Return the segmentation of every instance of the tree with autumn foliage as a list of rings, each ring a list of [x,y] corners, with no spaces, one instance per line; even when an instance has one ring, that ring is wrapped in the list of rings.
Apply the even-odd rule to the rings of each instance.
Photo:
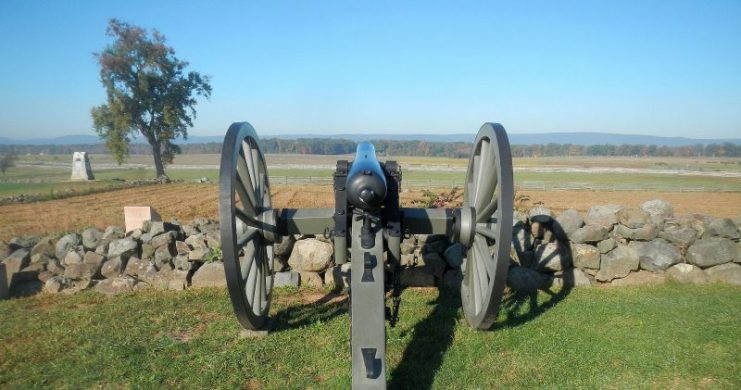
[[[164,36],[155,30],[149,33],[144,29],[112,18],[108,23],[107,35],[114,38],[114,42],[104,48],[102,52],[94,54],[100,66],[100,79],[106,91],[107,103],[91,108],[94,129],[104,140],[118,163],[122,163],[129,154],[129,141],[139,132],[151,146],[157,177],[165,176],[164,165],[172,162],[175,154],[180,152],[180,148],[172,142],[179,137],[187,138],[189,128],[193,126],[193,120],[196,116],[196,97],[210,97],[211,89],[208,77],[193,71],[185,73],[188,63],[177,58],[174,49],[166,45]]]

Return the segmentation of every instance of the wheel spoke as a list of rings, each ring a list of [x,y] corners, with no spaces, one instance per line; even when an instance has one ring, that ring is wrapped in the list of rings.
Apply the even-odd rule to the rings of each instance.
[[[496,197],[492,197],[494,198],[482,209],[476,209],[477,214],[476,219],[477,222],[484,222],[488,220],[491,216],[497,209],[498,205],[498,201]]]
[[[492,257],[489,251],[488,246],[485,239],[480,235],[476,235],[474,239],[474,244],[478,249],[483,264],[487,273],[488,277],[485,281],[485,285],[488,286],[488,280],[494,277],[495,271],[492,262]]]
[[[483,299],[483,294],[482,287],[479,282],[479,277],[478,275],[482,270],[479,269],[480,266],[478,260],[475,258],[478,256],[477,252],[473,248],[470,252],[472,257],[469,262],[471,267],[472,277],[471,281],[473,285],[473,290],[474,312],[478,313],[481,309],[481,302]]]
[[[469,182],[467,184],[467,190],[465,194],[468,201],[468,206],[474,206],[476,199],[476,194],[477,190],[476,186],[478,179],[479,168],[480,162],[480,156],[476,155],[472,157],[471,171],[472,175]]]
[[[489,143],[482,141],[482,157],[480,173],[478,179],[476,199],[474,206],[477,210],[483,208],[491,202],[494,195],[495,189],[497,182],[497,177],[496,166],[492,163],[495,161],[493,152]]]
[[[253,239],[258,230],[254,227],[248,227],[247,231],[242,234],[238,235],[237,242],[237,247],[239,248],[243,247],[246,243],[253,241]]]
[[[238,184],[241,186],[247,197],[247,199],[243,199],[243,204],[247,201],[255,208],[258,204],[256,200],[254,189],[251,185],[251,181],[246,163],[243,158],[237,158],[237,172],[239,177]]]
[[[254,261],[255,253],[255,247],[254,242],[250,242],[245,248],[244,261],[240,261],[240,271],[243,279],[248,277],[248,273]]]
[[[499,238],[497,232],[493,230],[486,227],[486,224],[479,223],[476,227],[476,232],[481,235],[492,240],[497,241]]]
[[[486,140],[482,140],[478,149],[479,153],[478,167],[474,174],[476,192],[474,195],[474,205],[480,204],[481,199],[482,193],[481,193],[483,185],[482,181],[485,175],[485,171],[489,162],[489,142]]]
[[[255,169],[255,165],[252,158],[251,146],[246,141],[242,141],[242,152],[240,156],[246,161],[247,166],[251,181],[252,187],[256,189],[256,183],[257,173]]]
[[[252,163],[255,169],[255,192],[257,196],[258,205],[261,207],[266,207],[263,203],[264,186],[265,188],[263,177],[265,173],[263,164],[260,163],[260,154],[258,150],[254,149],[251,152],[251,157]]]
[[[265,279],[261,269],[264,259],[260,250],[258,258],[258,265],[256,268],[256,272],[257,282],[255,294],[255,302],[253,306],[253,312],[259,314],[261,310],[263,301],[263,294]]]

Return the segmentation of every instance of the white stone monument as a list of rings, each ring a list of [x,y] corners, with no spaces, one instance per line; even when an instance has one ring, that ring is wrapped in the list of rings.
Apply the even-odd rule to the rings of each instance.
[[[72,171],[71,180],[75,181],[79,180],[80,181],[94,180],[94,178],[90,164],[88,156],[86,152],[74,152],[73,157]]]

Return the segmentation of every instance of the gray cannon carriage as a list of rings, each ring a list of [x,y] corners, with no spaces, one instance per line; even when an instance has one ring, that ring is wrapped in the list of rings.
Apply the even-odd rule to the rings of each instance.
[[[378,162],[372,143],[359,143],[354,161],[338,160],[334,178],[335,207],[323,209],[275,209],[272,205],[268,172],[264,157],[258,146],[257,134],[249,122],[233,123],[226,134],[221,156],[219,202],[221,240],[228,290],[239,323],[246,329],[255,330],[266,327],[273,287],[273,247],[283,236],[299,234],[324,234],[333,237],[335,265],[351,262],[350,292],[352,388],[385,388],[386,368],[385,355],[387,319],[393,327],[398,312],[401,289],[398,282],[402,237],[409,234],[431,234],[444,235],[465,247],[461,294],[463,311],[468,324],[475,329],[488,329],[494,322],[504,289],[510,254],[514,189],[510,148],[505,129],[499,124],[487,123],[482,126],[475,139],[465,181],[463,207],[453,209],[431,208],[400,208],[401,169],[395,161]]]

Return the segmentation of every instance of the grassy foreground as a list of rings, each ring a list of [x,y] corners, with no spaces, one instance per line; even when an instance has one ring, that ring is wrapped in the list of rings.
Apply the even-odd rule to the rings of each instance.
[[[691,287],[670,284],[652,287],[572,290],[567,294],[509,297],[492,332],[472,332],[463,321],[458,296],[450,290],[406,290],[403,295],[400,324],[388,332],[388,379],[391,388],[516,388],[529,387],[568,388],[741,388],[741,288],[719,285]],[[350,388],[349,324],[345,296],[329,296],[317,303],[306,303],[325,296],[323,291],[279,290],[274,300],[275,330],[264,338],[242,339],[225,290],[191,290],[179,293],[150,291],[108,298],[91,292],[70,296],[41,296],[0,302],[0,388],[58,387],[73,388],[103,387],[188,388]]]

